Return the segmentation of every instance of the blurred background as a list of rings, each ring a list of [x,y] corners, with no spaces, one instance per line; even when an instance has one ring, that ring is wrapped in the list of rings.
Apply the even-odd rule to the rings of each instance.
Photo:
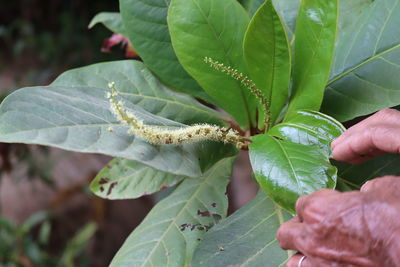
[[[152,200],[145,197],[137,200],[123,201],[107,201],[96,197],[89,192],[88,185],[95,175],[111,159],[105,156],[73,153],[45,147],[19,144],[0,144],[0,266],[108,266],[108,264],[127,236],[143,218],[152,205]],[[111,36],[111,32],[99,25],[90,30],[86,27],[95,14],[102,11],[118,11],[118,0],[69,0],[14,0],[0,5],[0,100],[16,89],[29,86],[47,85],[56,77],[65,70],[99,62],[124,59],[124,49],[119,46],[114,47],[110,53],[102,53],[101,49],[104,41]]]

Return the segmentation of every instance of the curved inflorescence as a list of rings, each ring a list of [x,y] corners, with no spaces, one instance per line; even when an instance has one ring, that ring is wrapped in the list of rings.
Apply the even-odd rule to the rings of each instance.
[[[235,145],[236,147],[241,148],[245,146],[247,139],[239,134],[236,130],[226,128],[214,125],[202,124],[178,128],[146,125],[131,112],[127,111],[122,100],[117,100],[118,92],[115,83],[111,81],[108,85],[111,91],[106,95],[110,102],[110,107],[112,112],[121,123],[130,126],[128,133],[144,139],[150,143],[158,145],[169,144],[177,144],[210,140],[221,141],[225,143],[230,143]]]
[[[253,81],[243,74],[229,66],[225,66],[224,64],[214,60],[212,58],[206,57],[205,57],[204,61],[209,64],[215,69],[224,73],[226,73],[230,76],[236,80],[237,80],[251,91],[259,101],[262,106],[264,110],[265,117],[264,121],[265,125],[268,129],[270,125],[270,104],[268,100],[267,100],[259,88],[257,88]]]

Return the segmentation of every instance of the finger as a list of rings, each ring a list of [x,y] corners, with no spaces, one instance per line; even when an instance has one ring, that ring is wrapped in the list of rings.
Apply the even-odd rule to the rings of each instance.
[[[299,265],[302,267],[312,267],[310,260],[310,259],[306,256],[302,261],[303,255],[299,253],[297,253],[290,258],[287,263],[287,267],[298,267]],[[301,260],[301,265],[300,263]]]
[[[296,212],[301,222],[313,223],[318,222],[322,219],[324,214],[326,211],[326,202],[330,199],[330,196],[335,196],[341,193],[331,189],[323,189],[315,192],[310,195],[301,196],[296,203]]]
[[[400,126],[396,125],[377,125],[361,131],[355,132],[350,135],[344,140],[335,146],[332,151],[332,155],[335,160],[352,163],[359,163],[368,160],[369,158],[387,153],[400,153]]]
[[[363,192],[371,192],[377,190],[383,189],[386,188],[391,190],[389,191],[394,191],[398,192],[398,188],[400,187],[400,177],[396,176],[383,176],[385,177],[376,178],[372,180],[367,181],[361,188],[360,191]]]
[[[370,117],[351,127],[343,133],[340,137],[333,141],[331,145],[333,152],[333,156],[336,160],[350,162],[356,160],[354,163],[362,162],[371,157],[364,157],[370,155],[377,156],[367,152],[374,149],[387,153],[399,153],[400,141],[398,138],[400,134],[400,111],[392,109],[385,109],[376,113]],[[367,145],[367,148],[362,151],[358,151],[356,146],[354,147],[350,146],[359,138],[360,143]],[[341,149],[344,149],[344,156],[347,152],[350,159],[342,158]],[[353,156],[351,149],[352,149],[356,152]]]
[[[297,221],[292,219],[281,225],[276,235],[276,237],[282,249],[289,250],[287,249],[295,250],[299,250],[302,248],[297,247],[298,241],[299,240],[304,238],[304,225],[301,223]]]

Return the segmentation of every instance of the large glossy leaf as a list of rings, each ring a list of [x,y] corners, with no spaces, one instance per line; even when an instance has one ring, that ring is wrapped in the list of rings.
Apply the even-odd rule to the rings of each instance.
[[[301,2],[298,18],[297,16],[294,48],[295,52],[294,57],[293,80],[292,95],[288,110],[288,114],[292,113],[300,109],[304,109],[319,110],[322,102],[324,90],[328,78],[335,45],[337,25],[338,8],[338,4],[337,0],[310,0]]]
[[[123,22],[125,26],[127,35],[138,53],[145,63],[163,82],[172,87],[179,90],[210,101],[210,98],[198,84],[182,67],[175,55],[171,42],[167,24],[167,11],[171,0],[152,0],[148,1],[128,0],[120,0],[120,6]]]
[[[357,116],[368,114],[383,108],[398,105],[400,101],[400,28],[400,15],[400,0],[376,0],[367,8],[353,25],[347,29],[337,45],[335,58],[330,80],[327,86],[322,111],[342,121],[348,120]]]
[[[249,266],[260,267],[258,266],[273,267],[284,266],[291,252],[285,251],[280,248],[275,236],[277,230],[284,221],[288,220],[291,216],[274,203],[264,192],[260,192],[251,202],[229,217],[223,220],[206,234],[196,251],[193,258],[192,267],[203,266],[235,266],[240,267]]]
[[[389,154],[387,155],[381,156],[367,161],[363,163],[353,165],[345,163],[339,162],[334,162],[338,169],[338,175],[341,181],[345,183],[351,187],[355,189],[359,189],[362,184],[369,180],[387,175],[391,175],[400,176],[400,155]]]
[[[295,214],[295,203],[298,197],[305,194],[309,194],[317,190],[325,188],[334,188],[336,184],[336,168],[330,164],[327,154],[320,147],[294,143],[286,140],[281,140],[266,134],[262,135],[258,135],[252,138],[253,142],[249,147],[250,151],[250,159],[255,176],[262,189],[277,203],[290,212]]]
[[[99,88],[106,88],[109,82],[116,82],[117,90],[129,101],[156,115],[186,124],[201,123],[209,123],[220,124],[221,115],[215,111],[201,104],[191,97],[184,94],[175,92],[169,89],[158,80],[141,62],[132,60],[119,61],[96,64],[68,71],[60,76],[51,84],[57,86],[87,86]]]
[[[232,147],[213,142],[186,144],[178,146],[166,145],[160,146],[152,145],[141,139],[127,134],[128,127],[120,124],[109,110],[109,103],[105,96],[109,89],[96,87],[80,87],[48,86],[46,87],[33,87],[20,89],[9,96],[3,101],[0,107],[0,142],[23,143],[47,145],[78,152],[99,153],[131,159],[163,171],[188,176],[199,176],[203,170],[221,158],[232,152]],[[149,125],[160,125],[181,127],[182,124],[151,114],[140,107],[125,99],[127,109]]]
[[[322,148],[329,156],[331,153],[330,145],[332,141],[340,136],[344,132],[345,128],[336,120],[324,114],[314,111],[300,110],[288,117],[286,121],[275,126],[267,133],[270,135],[275,136],[292,142],[310,146],[316,146]]]
[[[184,178],[184,176],[166,173],[149,167],[138,162],[130,160],[118,158],[115,158],[102,169],[91,183],[90,188],[97,196],[108,199],[132,199],[151,194],[166,188],[168,188],[176,184]]]
[[[173,45],[179,60],[183,66],[199,83],[210,96],[214,98],[221,108],[233,115],[239,124],[247,129],[251,120],[254,124],[257,103],[248,89],[242,86],[240,82],[235,80],[223,72],[212,68],[203,60],[207,57],[236,69],[240,72],[246,73],[244,65],[242,46],[244,36],[249,20],[248,16],[241,5],[235,0],[172,0],[169,11],[168,21]]]
[[[125,34],[125,30],[124,27],[120,13],[116,12],[101,12],[96,15],[90,22],[88,27],[89,29],[95,26],[96,24],[101,23],[111,31],[115,33],[121,34]]]
[[[227,184],[230,177],[233,158],[221,160],[202,177],[195,179],[185,179],[172,194],[157,204],[142,222],[127,239],[112,261],[111,266],[188,266],[191,260],[194,251],[207,229],[214,224],[220,219],[226,216],[228,203],[225,193]]]
[[[286,104],[289,91],[291,62],[290,53],[290,46],[287,39],[285,28],[276,12],[272,1],[267,1],[257,12],[251,21],[245,36],[244,49],[245,60],[251,77],[255,84],[259,88],[270,103],[271,123],[275,121],[282,109]]]

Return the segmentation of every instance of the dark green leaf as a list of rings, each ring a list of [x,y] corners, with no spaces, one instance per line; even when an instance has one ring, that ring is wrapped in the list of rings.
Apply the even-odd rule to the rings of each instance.
[[[172,194],[167,197],[157,204],[142,222],[127,239],[112,261],[111,266],[186,266],[190,263],[194,251],[207,228],[226,216],[228,204],[227,198],[225,194],[227,184],[230,177],[233,158],[222,160],[215,165],[202,177],[195,179],[185,179]]]
[[[400,155],[390,154],[375,158],[359,164],[353,165],[345,163],[339,162],[334,162],[338,169],[338,175],[341,179],[342,182],[346,183],[353,188],[358,189],[360,188],[362,184],[369,180],[387,175],[391,175],[400,176]]]
[[[336,36],[337,27],[338,5],[337,0],[309,0],[301,2],[299,13],[296,24],[295,40],[294,47],[295,52],[294,57],[293,82],[291,101],[288,110],[288,114],[292,113],[300,109],[319,110],[322,102],[324,90],[329,75],[330,67],[333,55]]]
[[[176,174],[195,177],[200,176],[203,170],[213,164],[212,160],[218,159],[214,162],[233,153],[233,147],[214,142],[184,144],[179,146],[169,145],[158,146],[150,144],[142,139],[127,134],[128,127],[119,123],[109,109],[109,103],[105,96],[109,88],[89,87],[73,87],[49,86],[47,87],[34,87],[21,89],[8,96],[2,103],[0,107],[0,141],[12,143],[16,142],[23,143],[47,145],[73,151],[91,153],[100,153],[135,160],[159,170]],[[146,124],[151,125],[182,127],[184,125],[149,113],[137,105],[134,105],[128,97],[125,101],[127,110],[132,112]]]
[[[153,193],[172,186],[181,181],[184,177],[159,171],[134,161],[124,159],[116,158],[109,163],[103,168],[92,182],[90,187],[93,192],[100,197],[110,199],[132,199]]]
[[[293,114],[285,120],[286,121],[273,127],[268,133],[269,135],[279,137],[292,142],[312,146],[317,146],[321,148],[329,155],[331,154],[331,150],[330,145],[332,141],[340,136],[345,129],[338,121],[324,114],[314,111],[301,110]]]
[[[197,83],[192,77],[188,75],[179,62],[172,47],[167,24],[167,13],[170,0],[153,0],[149,1],[127,0],[120,0],[120,4],[122,19],[126,29],[126,33],[138,53],[146,65],[151,70],[166,84],[173,88],[193,95],[209,101],[210,98]]]
[[[252,79],[270,103],[271,123],[275,121],[282,109],[286,105],[289,89],[291,64],[290,51],[290,46],[288,42],[284,26],[274,8],[272,1],[267,1],[257,12],[251,21],[247,30],[244,45],[244,54],[250,75]]]
[[[265,134],[263,135],[258,135],[252,138],[253,141],[249,147],[250,153],[250,159],[255,176],[262,189],[277,203],[290,212],[295,214],[295,203],[298,197],[305,194],[309,194],[317,190],[325,188],[334,188],[336,184],[336,168],[331,165],[325,152],[318,147],[314,146],[299,144],[284,140],[280,140],[274,137]]]
[[[348,28],[338,43],[331,77],[326,90],[324,102],[322,108],[323,112],[331,115],[341,121],[345,121],[358,116],[368,114],[383,108],[398,105],[400,101],[400,26],[400,15],[400,0],[377,0],[369,6],[352,26]]]
[[[86,86],[100,88],[104,90],[109,82],[115,82],[118,90],[125,98],[134,104],[141,107],[147,111],[162,117],[186,124],[201,123],[221,124],[220,119],[226,119],[219,113],[201,104],[191,97],[171,90],[161,83],[141,62],[132,60],[119,61],[96,64],[68,71],[59,76],[52,84],[56,86],[75,87]]]
[[[102,24],[111,31],[115,33],[122,34],[126,33],[125,32],[124,25],[123,25],[120,13],[116,12],[101,12],[96,15],[90,22],[88,27],[89,29],[93,27],[97,24],[100,23]]]
[[[244,36],[249,20],[248,16],[241,5],[235,0],[173,0],[169,10],[168,23],[174,48],[179,59],[183,66],[199,83],[210,96],[214,98],[218,105],[232,115],[243,128],[248,129],[251,121],[255,126],[255,115],[257,103],[255,99],[248,89],[242,86],[240,82],[235,80],[223,72],[213,69],[203,60],[207,57],[236,69],[240,72],[245,73],[242,47]]]
[[[250,266],[258,267],[260,266],[271,267],[284,266],[288,258],[293,253],[285,251],[280,248],[275,236],[277,230],[284,221],[288,220],[291,216],[274,203],[264,192],[259,192],[256,198],[251,202],[229,217],[223,220],[206,234],[196,251],[193,258],[192,267],[203,266],[235,266],[239,267]]]

